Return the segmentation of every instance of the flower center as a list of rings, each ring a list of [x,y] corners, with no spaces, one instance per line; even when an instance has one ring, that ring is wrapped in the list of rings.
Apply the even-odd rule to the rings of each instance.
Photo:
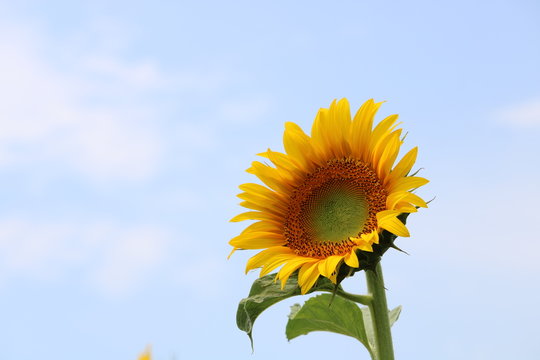
[[[348,158],[331,160],[307,176],[304,180],[295,190],[291,196],[284,228],[284,234],[288,246],[301,256],[323,258],[333,255],[342,255],[350,251],[355,244],[349,238],[373,231],[377,227],[376,214],[385,209],[387,193],[373,169],[362,161]]]
[[[312,192],[310,201],[307,201],[303,210],[304,222],[314,241],[325,242],[339,242],[352,236],[356,236],[362,229],[368,217],[368,205],[365,197],[360,188],[356,187],[354,183],[341,180],[331,180]]]

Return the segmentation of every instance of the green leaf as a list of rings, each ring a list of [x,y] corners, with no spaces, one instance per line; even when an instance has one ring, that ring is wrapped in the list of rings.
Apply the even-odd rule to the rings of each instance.
[[[361,310],[363,316],[365,333],[368,340],[369,346],[369,348],[374,350],[375,348],[375,335],[373,325],[373,323],[370,310],[368,307],[362,307]],[[373,355],[372,358],[376,358]]]
[[[402,306],[400,305],[389,312],[389,318],[390,326],[394,326],[393,325],[399,318],[402,308]]]
[[[367,349],[373,358],[375,346],[374,330],[370,311],[368,307],[359,307],[353,302],[338,296],[333,299],[331,294],[323,294],[307,300],[302,307],[298,304],[292,305],[286,329],[286,335],[288,340],[307,334],[314,331],[328,331],[353,337],[362,343]],[[399,306],[389,312],[389,319],[391,327],[398,320],[402,307]]]
[[[287,318],[291,319],[294,318],[296,315],[300,310],[302,306],[299,304],[297,303],[291,306],[291,311]]]
[[[363,316],[364,322],[364,326],[367,338],[371,348],[374,349],[375,347],[375,336],[374,331],[373,324],[370,311],[368,307],[362,307],[361,309]],[[389,318],[390,326],[392,326],[398,319],[402,309],[402,306],[398,306],[389,312]]]
[[[368,338],[364,323],[370,321],[370,317],[365,320],[365,313],[354,302],[340,297],[335,297],[332,301],[332,295],[328,294],[322,294],[306,301],[304,305],[300,309],[295,305],[292,309],[286,329],[286,335],[288,340],[307,334],[314,331],[328,331],[353,337],[362,343],[373,356],[373,348]]]
[[[253,341],[252,336],[253,326],[256,319],[264,310],[278,302],[293,296],[301,295],[300,287],[298,285],[297,273],[294,273],[288,280],[283,290],[281,290],[281,283],[275,281],[276,274],[270,274],[255,280],[252,286],[248,297],[241,300],[238,306],[236,321],[239,329],[246,332],[249,337],[253,349]],[[309,293],[316,291],[323,291],[332,292],[335,288],[334,284],[324,277],[320,277],[315,285],[310,289]]]

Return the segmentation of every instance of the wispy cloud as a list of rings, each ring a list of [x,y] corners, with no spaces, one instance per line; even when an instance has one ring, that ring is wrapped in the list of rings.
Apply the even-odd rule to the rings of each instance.
[[[0,39],[0,67],[3,72],[0,91],[0,166],[9,166],[15,164],[30,164],[37,161],[64,165],[63,170],[77,172],[90,178],[101,179],[117,178],[126,179],[137,179],[146,178],[154,174],[159,164],[162,150],[160,134],[151,123],[156,114],[154,110],[137,105],[133,98],[137,91],[143,94],[163,84],[162,76],[156,66],[149,62],[127,64],[118,59],[83,59],[81,65],[88,70],[71,73],[53,67],[36,44],[37,36],[28,31],[22,32],[17,28],[2,28]],[[116,101],[106,101],[108,96]],[[131,101],[124,101],[131,95]]]
[[[149,226],[137,226],[130,228],[119,228],[112,226],[102,226],[93,233],[98,252],[97,256],[99,260],[90,274],[90,278],[100,291],[113,296],[123,295],[132,291],[149,280],[149,276],[161,265],[165,262],[169,251],[168,235],[161,229]]]
[[[521,127],[535,127],[540,126],[540,97],[533,98],[526,101],[509,106],[501,109],[496,113],[496,117],[501,121],[509,124]]]
[[[82,275],[80,279],[89,286],[108,296],[120,296],[128,294],[143,285],[150,275],[166,260],[170,243],[168,235],[160,228],[148,225],[120,226],[105,222],[85,223],[49,223],[33,221],[23,217],[0,220],[0,283],[24,279],[35,281],[63,281],[71,272]]]

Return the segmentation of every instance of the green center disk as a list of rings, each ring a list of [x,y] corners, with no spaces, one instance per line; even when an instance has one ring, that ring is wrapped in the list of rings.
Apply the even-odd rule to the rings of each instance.
[[[307,205],[307,220],[314,239],[321,242],[341,242],[351,237],[358,236],[367,221],[369,214],[367,201],[360,189],[353,188],[350,184],[336,183],[327,184],[313,192]]]

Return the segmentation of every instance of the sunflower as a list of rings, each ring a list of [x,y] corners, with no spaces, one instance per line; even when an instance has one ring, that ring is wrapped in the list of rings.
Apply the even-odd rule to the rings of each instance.
[[[360,268],[357,251],[372,252],[383,230],[399,236],[408,237],[410,232],[399,218],[399,214],[416,212],[418,207],[427,207],[426,202],[411,191],[429,182],[425,178],[408,175],[417,157],[417,146],[411,150],[394,166],[403,141],[402,130],[397,128],[397,115],[388,116],[373,128],[374,117],[381,104],[370,100],[364,103],[352,120],[348,100],[342,99],[318,111],[309,137],[296,123],[286,122],[283,138],[285,153],[269,150],[259,155],[269,160],[272,166],[255,160],[247,172],[256,175],[266,186],[254,183],[240,185],[240,205],[250,210],[234,217],[231,221],[257,220],[229,242],[234,251],[240,249],[262,250],[247,261],[246,272],[261,267],[260,277],[280,267],[276,276],[283,288],[291,274],[298,270],[298,283],[303,295],[313,287],[320,275],[335,282],[340,266],[344,264],[352,268]]]

